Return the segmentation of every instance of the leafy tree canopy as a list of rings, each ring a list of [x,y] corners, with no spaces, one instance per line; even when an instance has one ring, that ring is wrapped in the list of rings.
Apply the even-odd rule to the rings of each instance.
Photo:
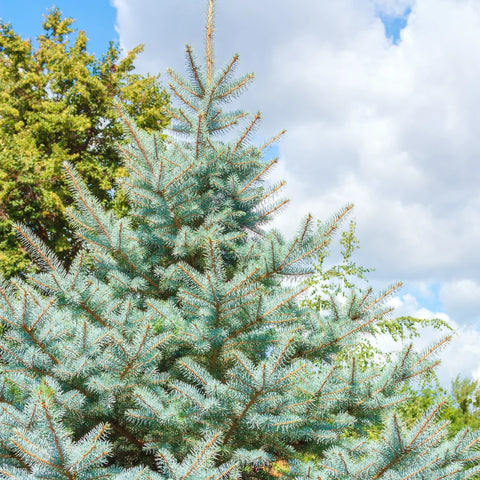
[[[61,163],[68,161],[75,165],[91,189],[104,205],[116,207],[118,211],[124,210],[125,203],[120,195],[114,200],[112,193],[116,178],[125,175],[115,144],[123,139],[124,133],[114,115],[113,100],[121,100],[138,124],[148,131],[160,130],[168,124],[168,117],[164,112],[169,97],[159,82],[159,76],[134,74],[134,61],[144,46],[139,46],[123,56],[117,46],[111,43],[106,53],[99,59],[88,52],[86,32],[74,30],[72,18],[63,18],[59,9],[53,9],[44,17],[43,34],[38,37],[38,46],[18,35],[10,24],[0,22],[0,273],[7,277],[25,271],[32,264],[12,232],[12,222],[20,221],[26,224],[68,264],[79,247],[64,217],[65,209],[72,201],[64,180]]]
[[[443,402],[444,406],[440,412],[440,418],[449,422],[448,429],[449,435],[452,439],[460,431],[465,428],[472,430],[480,428],[480,384],[478,380],[457,376],[452,382],[450,390],[447,390],[439,385],[438,382],[431,382],[418,389],[411,388],[409,394],[409,400],[401,407],[400,412],[402,417],[408,425],[412,425],[420,418],[423,413],[434,405]]]

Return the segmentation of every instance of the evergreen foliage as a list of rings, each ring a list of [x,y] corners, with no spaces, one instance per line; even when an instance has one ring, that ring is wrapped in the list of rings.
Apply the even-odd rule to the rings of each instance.
[[[104,208],[70,164],[65,167],[76,204],[68,213],[85,247],[67,269],[27,226],[16,225],[24,244],[43,268],[43,273],[5,283],[0,291],[0,314],[5,331],[0,343],[2,362],[0,394],[0,479],[205,479],[263,478],[278,475],[273,462],[281,463],[284,477],[303,479],[464,479],[476,472],[478,435],[464,431],[451,441],[444,441],[445,425],[435,423],[436,406],[411,428],[406,428],[395,414],[390,414],[382,440],[374,442],[361,437],[369,425],[402,401],[399,386],[432,367],[430,356],[438,346],[417,354],[410,347],[381,371],[359,369],[355,359],[342,364],[335,361],[337,354],[358,342],[386,312],[382,304],[393,288],[378,295],[353,293],[344,302],[333,298],[328,312],[316,312],[298,303],[305,288],[284,280],[301,278],[313,272],[311,259],[325,247],[350,207],[344,208],[317,232],[309,215],[291,241],[266,226],[285,201],[274,198],[281,185],[266,186],[264,180],[276,161],[262,161],[264,147],[251,146],[247,141],[261,115],[256,115],[231,142],[223,142],[216,136],[244,119],[243,112],[225,113],[222,106],[243,89],[253,76],[232,77],[238,56],[218,71],[214,70],[212,47],[214,0],[209,0],[205,68],[201,67],[188,46],[189,80],[171,71],[172,90],[183,105],[171,112],[175,121],[166,142],[138,128],[123,109],[119,109],[131,141],[122,151],[129,176],[120,182],[130,205],[129,217],[119,218]]]
[[[145,76],[134,73],[134,62],[142,47],[135,48],[123,58],[119,49],[112,43],[103,57],[97,58],[88,52],[85,32],[74,33],[72,18],[62,18],[59,9],[54,9],[45,16],[42,35],[38,37],[38,47],[17,35],[11,25],[0,22],[0,273],[7,278],[31,268],[29,257],[12,232],[12,222],[25,222],[65,262],[69,263],[80,248],[64,215],[65,208],[73,202],[64,180],[62,165],[65,160],[73,163],[97,198],[103,203],[123,212],[125,203],[119,195],[114,202],[111,193],[116,178],[126,175],[115,144],[123,138],[123,129],[115,117],[114,99],[121,100],[142,128],[149,130],[161,130],[169,121],[162,109],[168,102],[168,95],[160,84],[158,76]]]

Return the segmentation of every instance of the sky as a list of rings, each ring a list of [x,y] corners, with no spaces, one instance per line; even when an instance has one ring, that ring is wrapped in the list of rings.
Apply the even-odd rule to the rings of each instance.
[[[16,33],[26,38],[34,39],[42,33],[43,15],[47,14],[48,10],[56,6],[63,12],[64,16],[75,18],[75,28],[86,31],[89,42],[89,51],[101,56],[107,49],[110,41],[118,41],[118,34],[115,29],[116,9],[106,0],[83,0],[79,1],[71,0],[0,0],[0,17],[3,22],[11,23]]]
[[[343,206],[352,202],[361,247],[355,259],[359,264],[377,269],[370,277],[373,286],[383,288],[401,279],[405,287],[391,300],[398,315],[445,319],[459,332],[443,353],[439,374],[443,383],[458,374],[480,378],[480,167],[480,137],[478,129],[480,113],[480,2],[471,0],[298,0],[291,2],[274,0],[217,0],[215,57],[221,66],[237,51],[240,55],[239,73],[255,72],[256,80],[238,105],[250,112],[263,111],[263,123],[256,136],[267,139],[286,127],[288,132],[276,148],[281,160],[272,180],[286,179],[285,196],[291,199],[289,208],[276,219],[276,226],[288,236],[307,212],[320,219],[328,218]],[[77,22],[91,40],[91,49],[99,55],[106,50],[109,40],[116,39],[125,50],[144,42],[147,47],[136,63],[139,72],[163,73],[168,66],[185,74],[184,44],[191,43],[200,58],[202,54],[206,2],[199,0],[136,0],[56,1],[56,5]],[[11,22],[18,32],[34,38],[40,32],[41,14],[54,3],[41,0],[0,0],[0,18]],[[439,337],[439,333],[426,329],[417,342],[422,348]]]

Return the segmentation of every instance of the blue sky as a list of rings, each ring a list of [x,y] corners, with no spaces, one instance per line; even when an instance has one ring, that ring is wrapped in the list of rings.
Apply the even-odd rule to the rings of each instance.
[[[23,37],[34,38],[42,33],[41,25],[43,21],[42,15],[46,14],[48,9],[54,6],[58,7],[65,17],[71,17],[76,20],[74,25],[76,29],[85,31],[89,39],[88,50],[98,56],[103,54],[107,49],[110,41],[118,41],[118,35],[115,29],[116,10],[108,0],[59,0],[55,1],[29,0],[0,0],[0,17],[4,22],[11,23],[15,31]]]
[[[109,41],[118,41],[118,35],[115,29],[116,8],[112,6],[108,0],[59,0],[50,2],[35,0],[0,0],[0,17],[3,21],[12,23],[15,31],[25,37],[34,38],[41,33],[42,15],[46,14],[47,10],[54,6],[59,7],[64,16],[75,18],[75,27],[80,30],[85,30],[89,39],[89,50],[99,56],[106,51]],[[407,8],[402,15],[394,15],[378,12],[378,16],[384,25],[386,37],[392,40],[393,44],[398,44],[401,30],[406,26],[412,8]]]
[[[401,31],[407,26],[408,18],[411,13],[411,6],[405,9],[402,15],[397,15],[387,14],[380,11],[378,15],[383,24],[385,28],[385,34],[387,38],[391,39],[394,44],[398,44],[400,40],[400,35]]]

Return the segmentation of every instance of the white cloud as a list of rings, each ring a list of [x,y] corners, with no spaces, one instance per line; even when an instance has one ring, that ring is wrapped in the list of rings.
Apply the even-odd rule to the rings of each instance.
[[[442,363],[439,369],[439,375],[445,384],[446,379],[450,380],[460,375],[469,377],[472,376],[480,381],[480,333],[478,329],[472,327],[453,324],[456,329],[457,333],[441,354]]]
[[[249,111],[264,111],[263,135],[267,137],[286,127],[289,133],[280,144],[281,163],[276,175],[288,180],[286,195],[292,199],[290,208],[278,220],[278,226],[290,233],[307,211],[323,219],[348,202],[355,202],[361,246],[359,263],[377,268],[376,281],[385,282],[400,279],[418,284],[443,283],[441,294],[445,311],[460,329],[465,348],[473,350],[478,337],[473,326],[463,327],[466,316],[466,304],[473,310],[477,304],[472,298],[465,300],[465,278],[472,282],[474,295],[480,282],[480,202],[479,179],[480,137],[478,130],[480,115],[480,3],[467,0],[339,0],[332,2],[297,0],[293,9],[290,3],[271,0],[218,0],[216,53],[221,64],[236,50],[241,54],[241,71],[255,71],[257,80],[241,102]],[[148,45],[138,64],[142,70],[157,73],[169,65],[183,72],[183,45],[190,41],[202,54],[205,2],[197,0],[166,1],[150,0],[112,0],[118,11],[117,21],[121,44],[128,49],[143,41]],[[391,44],[376,13],[400,14],[408,7],[413,8],[398,45]],[[473,353],[469,353],[467,370],[476,368]],[[460,361],[460,347],[456,348],[451,365]]]
[[[431,327],[419,329],[420,336],[412,340],[417,351],[425,351],[449,334],[453,338],[436,354],[441,363],[435,370],[444,387],[449,388],[452,379],[458,375],[480,379],[480,331],[472,325],[461,325],[454,321],[444,312],[434,312],[420,306],[416,297],[411,294],[392,297],[388,303],[395,308],[395,316],[411,316],[422,319],[442,319],[454,330],[454,334],[448,330],[441,330]],[[394,342],[387,334],[376,339],[376,343],[383,351],[395,352],[401,350],[403,344]]]
[[[480,319],[480,284],[472,279],[461,279],[446,282],[442,286],[440,292],[440,297],[444,306],[450,311],[455,311],[461,321],[465,324],[471,325],[475,323],[478,324]],[[480,342],[479,349],[480,351]]]

